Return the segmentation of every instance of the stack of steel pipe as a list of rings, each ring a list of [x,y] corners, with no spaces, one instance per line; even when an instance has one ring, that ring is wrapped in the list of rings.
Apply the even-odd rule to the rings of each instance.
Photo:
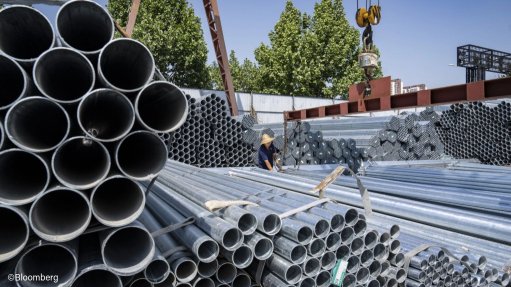
[[[451,286],[465,285],[472,286],[485,286],[490,283],[499,286],[509,286],[509,273],[511,265],[511,221],[509,214],[510,199],[504,190],[500,192],[490,189],[485,192],[458,188],[456,197],[454,188],[448,189],[439,182],[442,177],[427,179],[427,169],[436,170],[440,168],[423,168],[425,175],[413,175],[429,181],[428,185],[408,184],[402,181],[380,181],[365,177],[360,178],[369,191],[373,210],[377,214],[366,218],[370,227],[377,229],[391,230],[390,235],[397,233],[396,227],[391,228],[395,223],[405,230],[400,238],[396,236],[390,247],[389,261],[399,267],[403,264],[404,255],[419,246],[426,244],[433,245],[414,257],[406,275],[406,286],[446,285]],[[301,193],[309,193],[321,179],[312,172],[298,172],[290,170],[286,173],[273,174],[262,170],[231,169],[230,174],[240,178]],[[353,188],[351,177],[342,176],[325,190],[325,195],[349,206],[363,208],[357,188]],[[506,178],[506,173],[492,177],[488,176],[485,181],[485,185],[493,188]],[[463,198],[467,196],[475,197],[477,192],[480,198],[469,201]],[[393,269],[392,274],[403,273],[398,269]],[[456,182],[464,181],[460,176]]]
[[[350,168],[357,170],[362,160],[370,159],[375,161],[410,160],[422,159],[420,160],[439,159],[444,152],[444,146],[436,132],[434,124],[439,120],[440,116],[430,107],[421,112],[389,117],[366,117],[332,120],[321,120],[296,123],[287,129],[288,151],[283,160],[285,165],[324,164],[346,163]],[[265,133],[272,134],[284,134],[283,126],[271,125],[255,125],[253,129],[259,132],[259,136]],[[257,144],[258,136],[252,135],[248,142]]]
[[[357,145],[364,146],[364,145],[369,146],[368,141],[371,135],[375,134],[380,130],[385,128],[386,124],[390,120],[391,116],[380,116],[378,117],[343,117],[335,119],[325,119],[308,121],[311,127],[311,130],[322,132],[325,139],[337,139],[341,137],[348,137],[352,136],[356,137],[361,136],[361,140],[365,135],[366,142],[357,140]],[[278,134],[284,134],[284,128],[282,123],[271,123],[269,124],[255,124],[252,128],[256,131],[260,131],[266,128],[270,128]]]
[[[474,103],[456,104],[452,105],[450,110],[443,113],[437,125],[436,129],[446,148],[446,153],[456,158],[464,159],[467,158],[475,158],[486,164],[499,165],[507,165],[511,164],[511,102],[501,102],[500,104],[493,106],[479,102]]]
[[[251,159],[253,148],[242,140],[243,134],[242,124],[228,115],[226,101],[213,94],[206,96],[199,102],[194,98],[188,97],[189,109],[186,121],[180,128],[170,133],[162,136],[169,138],[169,158],[177,161],[202,167],[219,167],[242,166],[249,166],[253,165]]]
[[[281,135],[276,135],[274,131],[270,128],[261,129],[258,133],[253,132],[252,136],[244,139],[258,149],[260,139],[263,133],[275,138],[274,143],[275,147],[281,152],[279,157],[283,164],[287,166],[303,165],[332,164],[346,164],[353,170],[357,170],[360,166],[363,160],[369,158],[366,150],[358,147],[355,139],[339,139],[325,140],[321,131],[312,131],[312,125],[308,122],[299,122],[289,126],[287,130],[286,139]],[[254,158],[255,162],[258,159]]]
[[[176,205],[181,205],[185,213],[198,214],[202,217],[221,218],[231,224],[230,228],[238,227],[244,236],[244,244],[237,247],[232,242],[231,247],[240,249],[247,246],[253,253],[232,251],[228,252],[222,247],[224,259],[248,273],[254,279],[259,273],[262,286],[330,286],[332,270],[339,259],[348,262],[346,275],[343,280],[344,286],[396,286],[406,278],[402,269],[402,261],[390,259],[391,254],[398,251],[398,243],[391,244],[391,233],[394,229],[384,228],[368,228],[363,213],[349,206],[332,202],[323,203],[287,217],[279,217],[283,213],[314,202],[316,198],[265,184],[257,183],[174,162],[169,162],[157,181],[157,195],[161,194]],[[210,212],[206,210],[213,200],[229,202],[243,200],[252,203],[243,202],[216,212]],[[242,224],[240,214],[252,214],[255,218]],[[212,234],[220,234],[204,226],[203,230]],[[263,260],[265,266],[258,272]],[[238,219],[231,216],[238,213]],[[220,246],[223,241],[216,239]]]
[[[369,158],[375,161],[422,160],[439,159],[444,152],[444,146],[437,133],[434,124],[441,118],[432,108],[428,108],[418,114],[414,113],[401,115],[393,117],[387,123],[385,129],[381,130],[374,136],[370,139],[370,145],[367,150]]]
[[[165,81],[153,81],[155,66],[152,54],[142,43],[129,39],[113,39],[115,26],[108,12],[94,1],[69,1],[59,8],[54,28],[42,13],[28,6],[14,5],[3,8],[0,12],[0,79],[2,90],[0,107],[0,286],[98,286],[121,287],[121,280],[135,275],[137,282],[157,283],[171,277],[166,261],[161,259],[149,231],[135,219],[143,212],[146,198],[139,181],[153,179],[163,168],[167,158],[167,149],[157,133],[168,133],[178,128],[185,120],[188,107],[185,96],[177,86]],[[54,276],[41,278],[23,277],[16,279],[15,274],[22,276]]]
[[[249,114],[242,116],[242,120],[241,122],[244,129],[252,129],[257,122],[257,118]]]

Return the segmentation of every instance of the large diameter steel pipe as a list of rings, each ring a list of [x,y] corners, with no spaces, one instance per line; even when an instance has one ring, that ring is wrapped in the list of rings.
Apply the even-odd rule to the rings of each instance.
[[[219,264],[218,260],[214,260],[214,261],[207,263],[199,261],[198,261],[197,265],[197,269],[199,276],[208,278],[214,276],[217,272],[219,268]]]
[[[142,89],[135,100],[135,108],[137,118],[140,124],[149,130],[154,132],[167,133],[175,130],[182,126],[187,119],[188,111],[188,103],[184,93],[178,87],[171,83],[164,81],[157,81],[149,84]]]
[[[34,83],[42,94],[60,103],[65,104],[76,103],[85,95],[93,89],[95,82],[95,71],[93,66],[89,60],[83,55],[76,51],[69,48],[61,48],[52,49],[42,54],[35,63],[33,71],[33,75]]]
[[[147,280],[153,284],[161,283],[165,281],[171,272],[169,263],[165,259],[165,258],[160,255],[156,255],[149,264],[143,271],[144,276]],[[159,250],[155,253],[159,254]]]
[[[124,95],[117,91],[109,89],[98,89],[91,92],[84,97],[80,103],[77,111],[78,123],[83,132],[90,137],[99,141],[107,142],[111,142],[119,140],[127,135],[133,127],[135,120],[135,113],[134,108],[129,99]]]
[[[307,251],[306,247],[284,237],[279,236],[275,236],[274,241],[274,252],[279,255],[285,258],[291,262],[295,264],[301,264],[306,260],[307,256]]]
[[[161,189],[155,192],[159,197],[169,205],[175,208],[185,215],[190,216],[195,216],[197,225],[229,251],[237,250],[243,243],[243,235],[241,231],[233,225],[216,216],[212,213],[200,207],[192,202],[189,202],[186,197],[180,195],[176,192],[177,186],[176,189],[170,189],[169,185],[167,190]],[[160,183],[156,183],[159,187],[163,187]]]
[[[252,285],[252,280],[248,274],[243,271],[239,271],[232,283],[232,287],[251,287]]]
[[[189,200],[200,206],[204,206],[206,202],[212,199],[226,199],[225,197],[217,196],[218,191],[207,189],[203,189],[197,184],[181,177],[175,177],[164,171],[162,172],[159,182],[164,182],[165,185]],[[243,209],[238,206],[232,206],[220,211],[221,217],[230,223],[238,227],[243,234],[253,233],[257,227],[257,218],[252,214]]]
[[[154,287],[172,287],[176,286],[177,282],[176,278],[172,272],[171,272],[167,278],[162,282],[161,283],[153,284]]]
[[[308,256],[305,261],[301,264],[302,271],[305,276],[313,277],[317,275],[321,270],[321,261],[317,258],[312,257]]]
[[[57,13],[56,20],[56,30],[60,37],[61,42],[66,46],[71,47],[79,51],[87,56],[97,56],[103,47],[113,38],[115,29],[113,21],[108,12],[100,5],[92,1],[69,1],[62,6]]]
[[[111,162],[109,153],[105,146],[101,143],[85,137],[75,137],[68,140],[59,147],[57,149],[53,155],[52,160],[52,169],[54,174],[58,181],[67,187],[80,190],[92,188],[99,184],[102,180],[106,178],[110,170]]]
[[[0,85],[2,88],[2,96],[0,99],[0,110],[4,110],[9,108],[18,100],[29,95],[30,91],[30,80],[28,76],[20,65],[16,62],[10,58],[4,55],[0,55]]]
[[[224,249],[226,248],[221,248],[222,255],[231,262],[233,263],[236,268],[243,269],[247,267],[252,263],[253,259],[254,258],[252,249],[246,245],[241,246],[235,250],[231,251]]]
[[[30,225],[35,234],[45,240],[53,242],[63,242],[71,240],[79,236],[85,231],[89,224],[92,217],[88,198],[81,192],[65,188],[57,187],[45,192],[38,197],[31,206],[29,214]]]
[[[312,229],[309,225],[298,220],[288,218],[282,219],[282,223],[281,234],[303,245],[306,245],[310,243],[313,237],[313,233]]]
[[[0,42],[0,50],[5,54],[22,64],[30,65],[43,53],[47,50],[53,47],[55,40],[55,36],[51,25],[47,18],[40,12],[28,6],[13,5],[0,10],[0,35],[2,35]]]
[[[300,281],[302,274],[302,270],[299,265],[291,263],[284,258],[277,255],[273,255],[266,261],[266,265],[268,269],[281,278],[281,279],[289,284],[295,284]]]
[[[167,158],[167,148],[163,141],[155,134],[147,131],[137,131],[127,135],[127,136],[120,141],[115,152],[115,160],[120,171],[126,176],[134,180],[149,180],[158,175],[165,165]]]
[[[61,244],[49,243],[39,243],[28,248],[26,252],[21,256],[16,266],[15,274],[36,275],[42,274],[47,275],[54,276],[52,281],[46,283],[50,286],[54,284],[60,286],[70,286],[78,271],[77,256],[75,250],[70,246]],[[17,283],[19,287],[31,287],[38,285],[31,281],[18,281]]]
[[[272,255],[273,251],[273,244],[272,240],[256,232],[252,234],[244,236],[244,241],[246,245],[252,248],[255,258],[259,260],[266,260]]]
[[[122,287],[123,285],[120,277],[107,269],[103,262],[101,254],[100,244],[98,236],[98,233],[91,233],[83,235],[79,238],[78,249],[78,274],[74,280],[72,287],[84,287],[92,285],[95,286],[105,287],[109,286]]]
[[[201,270],[200,267],[207,269],[199,264],[199,266],[183,252],[174,252],[167,260],[173,272],[168,275],[181,282],[189,282],[196,276],[197,272]],[[150,213],[148,209],[145,208],[137,220],[144,225],[149,232],[154,232],[159,230],[163,227],[154,216]],[[164,253],[179,247],[178,243],[174,241],[172,237],[168,234],[164,234],[154,238],[155,243],[157,250]],[[215,261],[209,265],[214,265],[214,267],[210,274],[211,277],[216,271],[216,261]],[[209,277],[208,275],[203,277]]]
[[[103,265],[96,265],[84,270],[77,275],[72,284],[71,287],[88,287],[92,286],[99,287],[122,287],[123,285],[119,276],[115,274],[110,271]]]
[[[11,205],[23,205],[34,201],[38,195],[47,189],[51,178],[48,166],[44,160],[36,154],[18,149],[11,149],[0,152],[0,203]]]
[[[90,199],[92,212],[95,218],[102,224],[113,227],[118,227],[129,224],[137,219],[145,208],[145,194],[141,187],[137,182],[122,176],[113,176],[106,179],[93,189]]]
[[[155,66],[154,58],[146,46],[139,42],[131,39],[121,38],[110,42],[101,50],[98,61],[98,74],[100,79],[106,86],[120,91],[126,93],[130,93],[137,92],[150,82],[153,77]]]
[[[189,225],[181,229],[182,232],[176,232],[175,235],[178,240],[184,245],[188,247],[199,260],[206,263],[214,261],[217,257],[219,253],[219,247],[216,241],[215,241],[194,225]],[[181,222],[185,220],[185,217],[175,210],[167,205],[154,194],[150,193],[147,199],[147,204],[153,215],[159,219],[163,224],[173,224]],[[157,186],[153,186],[152,189],[158,188]]]
[[[228,284],[230,284],[234,281],[237,271],[236,267],[230,262],[226,261],[222,261],[218,262],[218,267],[215,276],[218,282]]]
[[[101,244],[101,249],[103,260],[108,269],[116,274],[123,276],[129,276],[134,275],[143,270],[148,266],[155,254],[155,243],[150,233],[138,222],[135,222],[127,226],[105,231],[100,234]]]
[[[21,252],[27,243],[30,232],[27,215],[20,209],[1,204],[0,205],[0,229],[5,236],[0,237],[0,263],[8,260],[14,257]]]
[[[456,230],[460,232],[511,244],[511,226],[508,220],[502,217],[470,211],[457,209],[452,207],[434,205],[429,203],[421,202],[384,195],[372,192],[371,201],[374,210],[381,212],[392,214],[401,218],[410,218],[416,221],[423,222],[433,225]],[[255,172],[249,171],[235,170],[229,174],[255,181],[269,184],[296,191],[302,193],[310,193],[310,191],[317,184],[313,181],[302,178],[298,182],[295,177],[279,173],[278,177],[262,171]],[[360,196],[356,194],[355,189],[335,186],[326,189],[326,195],[334,199],[338,199],[343,202],[354,206],[361,207],[361,203]],[[493,223],[488,226],[488,222]]]
[[[68,135],[70,130],[70,119],[67,113],[62,106],[52,100],[41,97],[29,97],[16,102],[8,111],[5,118],[5,132],[10,141],[22,149],[34,152],[47,152],[52,150],[64,142]]]

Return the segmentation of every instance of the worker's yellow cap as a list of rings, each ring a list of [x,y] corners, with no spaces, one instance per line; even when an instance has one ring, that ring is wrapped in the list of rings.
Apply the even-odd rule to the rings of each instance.
[[[261,138],[261,144],[264,144],[272,142],[275,139],[266,134],[263,134]]]

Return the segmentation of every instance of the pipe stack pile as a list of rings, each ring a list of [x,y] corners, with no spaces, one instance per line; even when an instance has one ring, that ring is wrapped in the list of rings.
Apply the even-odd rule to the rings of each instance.
[[[474,103],[456,104],[452,105],[450,110],[444,112],[436,128],[439,135],[446,148],[446,153],[460,159],[469,158],[475,158],[486,164],[499,165],[507,165],[511,164],[511,103],[507,102],[503,102],[493,107],[479,102]]]
[[[435,129],[435,124],[440,118],[436,112],[429,108],[415,115],[415,113],[393,117],[386,123],[386,127],[370,139],[370,146],[367,150],[368,155],[372,160],[377,161],[419,160],[439,159],[444,151],[444,146]]]
[[[247,166],[251,166],[252,146],[248,145],[242,140],[243,134],[242,124],[229,116],[225,100],[218,97],[214,94],[204,97],[199,103],[195,99],[188,96],[189,109],[185,123],[178,129],[170,133],[163,136],[169,139],[169,158],[177,161],[202,167],[214,167]]]
[[[289,151],[284,157],[284,165],[325,164],[346,163],[351,168],[357,171],[361,161],[369,159],[377,161],[414,160],[419,159],[424,160],[440,158],[444,151],[444,146],[435,129],[435,123],[439,121],[440,116],[432,109],[428,108],[420,113],[405,114],[389,117],[371,117],[331,120],[323,120],[304,122],[292,125],[287,134]],[[265,133],[282,135],[284,132],[283,128],[276,125],[255,125],[254,129],[261,135]],[[248,140],[256,141],[257,137],[253,132]]]
[[[344,286],[396,286],[405,279],[402,267],[402,254],[394,261],[389,257],[392,251],[400,251],[392,244],[392,238],[397,234],[380,227],[378,231],[368,228],[364,216],[352,207],[330,202],[319,205],[286,217],[280,217],[279,214],[297,208],[315,201],[314,197],[292,192],[275,187],[221,175],[182,164],[170,162],[157,181],[155,193],[186,214],[193,214],[209,220],[216,219],[219,223],[212,225],[203,225],[201,229],[212,237],[216,235],[223,259],[219,262],[229,262],[237,268],[237,273],[248,273],[255,279],[260,261],[266,261],[261,278],[262,286],[330,286],[331,272],[339,258],[348,261],[348,273],[344,279]],[[218,212],[210,212],[205,209],[214,200],[228,201],[242,199],[258,205],[245,204],[230,206]],[[225,240],[228,230],[231,230],[230,240]],[[239,230],[235,236],[234,230],[237,226]]]
[[[390,180],[381,180],[370,177],[362,177],[361,180],[369,191],[374,215],[366,218],[370,227],[388,229],[391,225],[400,224],[401,236],[395,238],[395,247],[391,247],[390,262],[401,266],[404,254],[423,244],[433,245],[412,258],[411,266],[407,273],[406,286],[456,286],[460,285],[477,286],[485,286],[490,283],[496,286],[509,286],[509,275],[511,263],[511,221],[509,215],[510,197],[503,191],[494,190],[498,185],[505,186],[501,181],[509,177],[509,173],[491,176],[489,171],[482,171],[479,175],[472,171],[471,175],[479,179],[485,175],[485,186],[480,185],[480,189],[448,188],[443,181],[448,182],[448,173],[434,178],[427,178],[427,170],[437,170],[429,167],[421,168],[425,174],[420,173],[420,178],[429,183],[422,185]],[[309,193],[325,175],[325,171],[296,171],[288,170],[287,174],[280,173],[276,175],[262,170],[236,169],[230,171],[230,175],[301,193]],[[343,176],[329,186],[324,195],[355,208],[362,208],[361,200],[353,180],[349,177]],[[451,182],[463,182],[467,177],[459,175]],[[402,167],[400,172],[406,174],[406,167]],[[369,167],[365,173],[369,173],[373,167]],[[419,176],[410,174],[411,179]],[[444,247],[449,253],[437,247]],[[411,173],[415,168],[410,168]]]
[[[0,243],[0,286],[97,286],[120,287],[136,275],[134,286],[161,282],[168,278],[173,281],[167,261],[162,259],[147,228],[135,220],[144,211],[145,195],[138,182],[154,178],[164,166],[167,158],[167,149],[157,133],[168,133],[178,128],[185,120],[188,108],[185,96],[177,86],[165,81],[153,81],[155,66],[152,54],[142,43],[129,39],[114,39],[114,23],[106,10],[92,1],[70,1],[63,5],[57,13],[55,30],[60,37],[57,41],[53,28],[44,15],[31,7],[18,5],[9,6],[0,11],[0,79],[2,90],[0,105]],[[23,278],[16,282],[8,279],[7,274],[54,276],[49,279]]]
[[[391,116],[379,116],[377,117],[343,117],[336,119],[324,119],[308,121],[313,131],[321,131],[324,139],[352,138],[357,141],[357,146],[364,147],[368,147],[370,138],[374,135],[376,135],[378,131],[385,128],[386,124],[390,120]],[[276,134],[283,134],[283,125],[281,124],[257,124],[253,126],[254,130],[259,131],[265,128],[271,128]]]
[[[353,170],[357,170],[360,166],[363,160],[367,159],[368,155],[365,149],[358,148],[355,140],[350,138],[346,140],[342,138],[340,139],[325,140],[321,131],[312,131],[310,122],[293,123],[287,130],[286,140],[283,135],[277,135],[271,128],[260,129],[259,134],[251,130],[246,131],[247,135],[251,131],[253,135],[247,137],[247,141],[253,145],[258,147],[260,138],[264,133],[275,138],[274,145],[281,153],[280,158],[285,166],[303,165],[334,164],[346,164]],[[287,141],[287,147],[285,147],[285,141]]]

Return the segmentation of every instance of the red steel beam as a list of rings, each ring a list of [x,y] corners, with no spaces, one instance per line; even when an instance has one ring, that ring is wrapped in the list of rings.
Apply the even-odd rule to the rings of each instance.
[[[218,64],[229,106],[230,111],[232,116],[238,116],[238,109],[236,101],[232,77],[228,60],[228,56],[224,38],[217,1],[218,0],[203,0],[209,27]]]
[[[476,82],[460,85],[444,87],[404,94],[390,96],[390,89],[386,96],[373,97],[363,98],[351,97],[351,101],[338,104],[299,110],[284,112],[284,118],[288,121],[334,116],[342,116],[359,113],[368,112],[372,112],[437,105],[442,105],[461,102],[474,101],[492,100],[511,97],[511,77]],[[382,85],[386,91],[387,88]]]

